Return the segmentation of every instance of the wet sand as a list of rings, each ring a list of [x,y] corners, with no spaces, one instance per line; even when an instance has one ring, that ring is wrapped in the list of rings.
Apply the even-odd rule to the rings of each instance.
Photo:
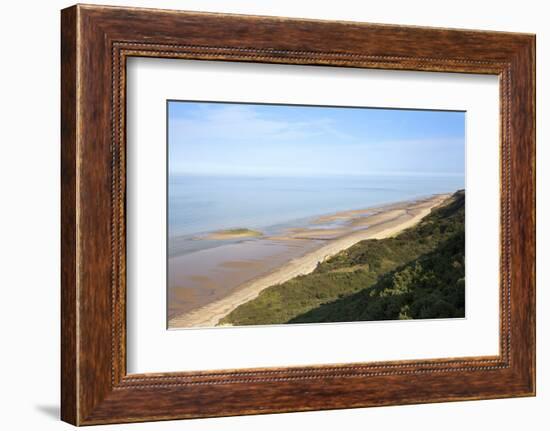
[[[442,203],[451,194],[443,194],[420,200],[404,202],[373,208],[346,211],[319,217],[305,227],[287,229],[275,236],[253,239],[170,258],[168,328],[203,327],[216,326],[220,320],[240,305],[257,297],[261,291],[270,286],[285,282],[292,278],[312,272],[319,263],[363,240],[390,237],[416,224],[434,208]]]
[[[170,258],[168,278],[169,289],[168,294],[169,303],[168,316],[169,320],[178,315],[184,314],[230,295],[238,288],[248,282],[263,275],[267,274],[284,265],[293,258],[299,257],[312,250],[318,245],[308,241],[282,241],[262,239],[226,244]]]

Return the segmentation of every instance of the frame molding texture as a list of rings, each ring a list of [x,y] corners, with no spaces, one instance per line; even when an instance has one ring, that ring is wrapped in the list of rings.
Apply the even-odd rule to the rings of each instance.
[[[535,35],[397,26],[159,10],[77,5],[62,11],[61,42],[62,91],[61,96],[62,236],[61,419],[76,425],[360,407],[535,395]],[[500,76],[501,136],[501,182],[500,355],[493,357],[475,357],[320,366],[127,375],[126,370],[125,273],[125,131],[126,59],[131,56],[337,66],[348,67],[492,74]]]

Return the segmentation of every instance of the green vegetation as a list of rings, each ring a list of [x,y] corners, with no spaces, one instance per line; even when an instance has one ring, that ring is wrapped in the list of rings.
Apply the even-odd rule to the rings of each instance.
[[[227,229],[211,233],[207,236],[207,239],[229,239],[249,237],[259,237],[263,235],[262,232],[245,228],[235,228],[231,229]]]
[[[235,228],[233,229],[229,229],[217,232],[221,234],[242,235],[262,235],[262,233],[261,232],[245,228]]]
[[[444,205],[434,210],[417,225],[392,238],[363,241],[319,264],[314,272],[265,289],[257,298],[240,306],[222,320],[220,324],[244,325],[381,320],[464,317],[464,276],[465,272],[464,255],[464,191],[459,191]]]

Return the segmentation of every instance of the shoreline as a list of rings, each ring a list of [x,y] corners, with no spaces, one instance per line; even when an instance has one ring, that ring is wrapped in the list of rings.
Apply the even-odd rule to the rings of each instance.
[[[437,195],[424,199],[402,202],[368,209],[344,211],[319,218],[319,223],[329,219],[346,218],[351,221],[351,227],[358,229],[350,231],[342,230],[342,235],[331,238],[326,238],[327,242],[302,256],[293,259],[269,273],[257,277],[243,284],[227,296],[189,312],[181,314],[169,319],[168,324],[169,329],[196,327],[213,327],[218,325],[219,321],[239,306],[257,297],[262,291],[271,286],[283,283],[295,277],[313,272],[319,263],[363,240],[372,239],[381,239],[393,236],[408,228],[413,226],[430,213],[432,209],[440,205],[452,195],[451,193]],[[309,232],[301,229],[294,229],[289,234],[272,239],[290,242],[304,239],[304,234]],[[376,211],[372,214],[365,216],[370,211]]]

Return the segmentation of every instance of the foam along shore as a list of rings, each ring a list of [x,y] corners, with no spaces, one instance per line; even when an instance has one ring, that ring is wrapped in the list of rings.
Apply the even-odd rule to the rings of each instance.
[[[212,302],[192,311],[174,316],[168,323],[169,329],[192,327],[212,327],[218,325],[220,320],[240,305],[254,299],[265,289],[271,286],[283,283],[295,277],[310,273],[316,268],[317,264],[363,240],[372,239],[381,239],[393,236],[408,228],[413,226],[430,213],[432,209],[442,204],[452,194],[439,194],[426,199],[404,202],[370,209],[347,211],[319,218],[313,224],[311,229],[291,229],[284,235],[271,239],[290,242],[307,238],[318,239],[321,229],[314,227],[324,222],[338,220],[344,220],[348,222],[345,226],[331,230],[328,238],[324,232],[326,241],[322,242],[320,246],[300,257],[293,259],[273,271],[246,282],[227,296]]]

